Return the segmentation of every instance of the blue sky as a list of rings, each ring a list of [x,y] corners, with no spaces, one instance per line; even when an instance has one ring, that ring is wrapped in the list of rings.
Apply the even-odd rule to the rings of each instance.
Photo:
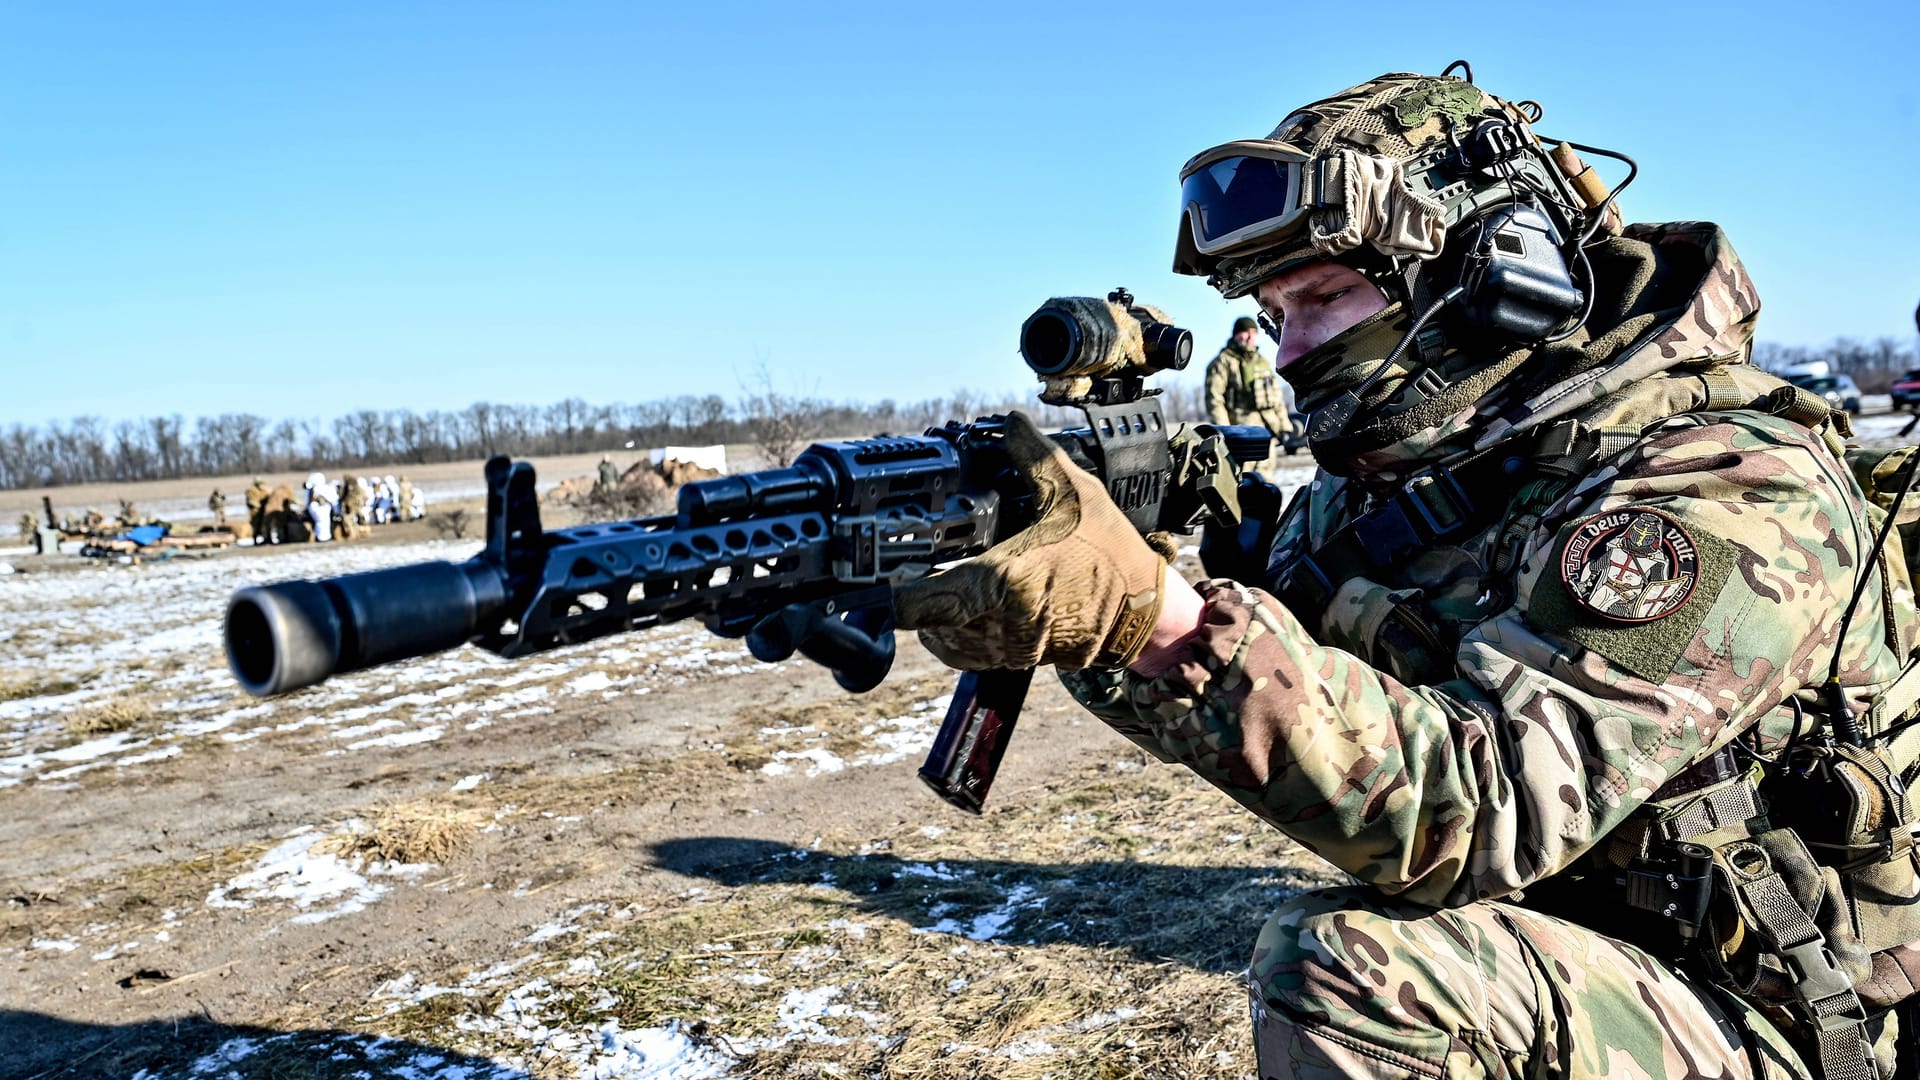
[[[1761,338],[1791,344],[1888,335],[1910,343],[1920,283],[1914,177],[1920,174],[1920,4],[1629,3],[1476,9],[1469,26],[1432,28],[1434,5],[873,4],[327,3],[12,4],[0,10],[0,424],[181,412],[328,418],[359,407],[459,408],[477,399],[545,404],[568,396],[633,401],[693,392],[735,397],[763,362],[781,390],[841,398],[929,398],[963,387],[1016,391],[1028,384],[1013,345],[1023,316],[1049,294],[1103,292],[1118,283],[1171,311],[1210,351],[1239,309],[1169,270],[1178,166],[1213,143],[1263,134],[1291,107],[1387,70],[1436,70],[1463,56],[1490,92],[1544,103],[1543,134],[1627,151],[1643,168],[1624,205],[1631,220],[1707,218],[1724,224],[1765,297]]]

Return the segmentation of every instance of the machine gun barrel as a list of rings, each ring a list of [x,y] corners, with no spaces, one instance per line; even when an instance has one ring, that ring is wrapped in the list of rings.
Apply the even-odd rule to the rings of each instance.
[[[229,600],[224,639],[230,667],[243,688],[255,696],[269,696],[316,684],[330,676],[430,654],[467,643],[482,625],[499,614],[507,601],[505,577],[488,562],[474,560],[460,564],[438,561],[314,581],[292,581],[239,589]]]

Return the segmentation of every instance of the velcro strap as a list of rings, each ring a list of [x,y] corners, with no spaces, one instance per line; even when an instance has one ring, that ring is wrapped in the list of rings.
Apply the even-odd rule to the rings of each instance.
[[[1707,398],[1702,411],[1715,412],[1742,408],[1750,402],[1750,396],[1742,391],[1736,381],[1723,369],[1717,369],[1699,376],[1707,391]]]
[[[1768,412],[1810,429],[1818,428],[1834,412],[1828,402],[1821,396],[1799,386],[1789,384],[1777,387],[1764,398],[1764,406]]]
[[[1713,842],[1713,834],[1737,827],[1743,828],[1760,813],[1757,788],[1740,773],[1730,748],[1723,750],[1676,775],[1654,795],[1654,800],[1665,800],[1701,790],[1705,793],[1682,804],[1658,811],[1649,808],[1635,814],[1608,835],[1604,858],[1619,869],[1656,857],[1656,850],[1678,842]]]

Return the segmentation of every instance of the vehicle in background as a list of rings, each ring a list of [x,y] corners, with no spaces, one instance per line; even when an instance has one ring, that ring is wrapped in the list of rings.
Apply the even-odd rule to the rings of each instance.
[[[1890,388],[1892,407],[1896,410],[1904,409],[1920,411],[1920,368],[1908,371],[1893,382]]]
[[[1789,382],[1818,394],[1834,407],[1849,413],[1858,413],[1860,409],[1860,391],[1850,376],[1842,374],[1835,376],[1803,377],[1790,377]]]
[[[1807,380],[1826,377],[1832,374],[1830,362],[1823,359],[1805,361],[1788,365],[1775,371],[1779,377],[1797,385],[1804,385]]]

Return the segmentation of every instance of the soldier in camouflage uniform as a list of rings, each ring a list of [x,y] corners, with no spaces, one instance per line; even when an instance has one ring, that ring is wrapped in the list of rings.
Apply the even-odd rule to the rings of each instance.
[[[367,489],[363,481],[350,473],[343,477],[342,486],[339,538],[344,541],[356,540],[361,534],[365,514]]]
[[[1231,338],[1209,364],[1205,376],[1205,391],[1209,421],[1217,425],[1256,425],[1266,427],[1276,439],[1276,453],[1263,462],[1250,465],[1252,469],[1264,471],[1277,463],[1278,443],[1286,438],[1293,428],[1282,390],[1272,364],[1257,348],[1259,326],[1252,317],[1242,316],[1235,321]]]
[[[974,669],[1055,663],[1075,698],[1154,756],[1185,765],[1361,883],[1295,897],[1260,932],[1248,975],[1260,1076],[1874,1077],[1920,1075],[1906,1010],[1920,970],[1911,818],[1902,793],[1861,813],[1888,821],[1877,841],[1811,862],[1795,821],[1821,818],[1779,763],[1817,763],[1857,726],[1885,736],[1915,709],[1913,587],[1897,540],[1873,557],[1878,515],[1840,455],[1846,420],[1747,362],[1759,299],[1725,236],[1709,223],[1616,226],[1610,203],[1539,171],[1538,105],[1511,106],[1458,79],[1386,75],[1290,114],[1273,134],[1197,156],[1182,180],[1263,183],[1247,162],[1269,161],[1270,210],[1192,185],[1175,269],[1260,303],[1303,408],[1353,410],[1310,444],[1322,470],[1276,521],[1271,546],[1208,560],[1217,577],[1192,587],[1133,533],[1101,487],[1022,421],[1011,423],[1007,447],[1038,492],[1037,525],[976,560],[900,590],[898,618],[948,664]],[[1565,235],[1575,302],[1522,335],[1450,245],[1501,258]],[[1479,223],[1521,204],[1543,207],[1550,234],[1513,215],[1478,233]],[[1862,873],[1877,876],[1881,908],[1855,902]],[[1484,167],[1472,155],[1521,147]]]
[[[245,497],[251,533],[257,543],[263,542],[266,535],[265,516],[265,506],[270,490],[259,476],[254,476],[245,493]]]

